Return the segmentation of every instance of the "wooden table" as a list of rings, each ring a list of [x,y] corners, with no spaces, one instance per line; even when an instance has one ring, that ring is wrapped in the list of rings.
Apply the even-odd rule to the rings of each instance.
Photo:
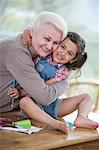
[[[59,131],[54,130],[48,127],[43,130],[37,133],[34,133],[30,135],[22,133],[8,131],[0,130],[0,150],[47,150],[51,149],[62,150],[83,150],[99,150],[99,128],[96,130],[80,129],[71,129],[70,134],[68,135],[63,133]],[[35,126],[37,124],[38,126],[42,125],[36,122],[32,122]],[[12,113],[10,114],[11,118],[13,116]],[[7,115],[8,117],[8,114]]]

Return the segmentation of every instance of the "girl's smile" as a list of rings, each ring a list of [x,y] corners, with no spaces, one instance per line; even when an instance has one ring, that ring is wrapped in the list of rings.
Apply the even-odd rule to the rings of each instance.
[[[77,48],[76,44],[72,42],[69,38],[66,38],[63,42],[62,41],[56,51],[53,52],[53,60],[55,63],[64,64],[69,62],[75,58],[77,52]]]

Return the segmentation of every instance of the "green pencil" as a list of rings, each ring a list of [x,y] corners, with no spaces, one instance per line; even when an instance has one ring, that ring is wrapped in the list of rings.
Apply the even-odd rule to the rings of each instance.
[[[15,79],[12,83],[11,87],[14,88],[15,88],[16,84],[16,80]],[[12,97],[12,102],[11,106],[13,109],[14,105],[14,97]]]

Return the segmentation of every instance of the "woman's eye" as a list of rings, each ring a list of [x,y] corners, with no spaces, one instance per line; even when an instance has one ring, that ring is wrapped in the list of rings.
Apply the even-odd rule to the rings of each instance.
[[[58,45],[60,43],[58,42],[54,42],[54,45]]]
[[[50,41],[50,39],[46,37],[45,38],[46,41]]]

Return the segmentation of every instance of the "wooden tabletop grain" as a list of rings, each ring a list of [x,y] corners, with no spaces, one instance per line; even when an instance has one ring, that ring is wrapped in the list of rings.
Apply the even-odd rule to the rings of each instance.
[[[30,135],[22,133],[0,130],[0,150],[46,150],[53,149],[57,148],[61,150],[61,147],[66,147],[71,146],[77,144],[79,144],[90,141],[98,141],[98,143],[99,143],[99,128],[96,130],[92,130],[84,129],[80,128],[76,129],[75,128],[70,130],[70,133],[68,135],[63,133],[60,131],[55,130],[49,127],[45,127],[43,130],[37,133],[33,133]],[[32,121],[33,125],[41,126],[45,126],[42,124],[42,125],[34,121]],[[10,115],[11,116],[13,116],[12,112]]]

